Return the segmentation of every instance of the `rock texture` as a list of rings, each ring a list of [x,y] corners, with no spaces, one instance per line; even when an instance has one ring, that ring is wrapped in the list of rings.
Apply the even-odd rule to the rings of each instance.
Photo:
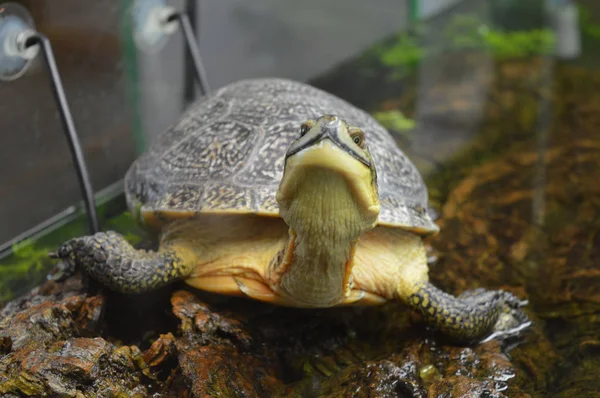
[[[106,302],[116,299],[112,294],[88,296],[74,277],[64,285],[48,282],[28,295],[7,304],[2,311],[0,326],[0,395],[8,397],[34,396],[95,397],[191,396],[262,397],[266,396],[385,397],[420,397],[435,396],[502,397],[516,373],[504,348],[497,340],[474,347],[443,345],[401,305],[356,309],[347,308],[315,311],[286,309],[240,299],[230,299],[179,288],[170,295],[170,315],[177,326],[170,332],[162,334],[150,330],[147,338],[138,336],[136,345],[127,343],[107,334],[110,317],[102,311],[113,308]],[[127,306],[121,306],[122,316],[127,318]],[[153,317],[152,309],[144,316]]]

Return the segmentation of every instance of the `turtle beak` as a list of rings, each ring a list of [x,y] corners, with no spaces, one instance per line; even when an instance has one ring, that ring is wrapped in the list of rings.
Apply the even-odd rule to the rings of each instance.
[[[321,141],[328,140],[340,149],[369,168],[373,168],[371,155],[357,147],[350,137],[348,126],[346,122],[334,115],[326,115],[321,117],[313,127],[309,130],[307,134],[293,143],[286,154],[286,163],[289,158],[299,153],[320,143]]]
[[[354,199],[358,212],[371,222],[375,222],[379,213],[379,203],[377,189],[375,167],[368,149],[361,147],[354,142],[351,136],[346,122],[335,116],[327,115],[318,119],[306,134],[293,143],[286,154],[285,169],[277,195],[277,200],[281,208],[286,208],[297,197],[300,190],[309,191],[315,186],[341,186],[333,182],[341,180],[345,182],[344,188],[336,188],[335,192],[327,189],[313,192],[317,196],[329,195],[341,198],[341,195],[351,195]]]

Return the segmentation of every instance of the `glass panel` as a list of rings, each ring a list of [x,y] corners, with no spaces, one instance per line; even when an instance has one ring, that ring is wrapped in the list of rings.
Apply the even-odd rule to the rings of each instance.
[[[184,46],[179,31],[170,37],[166,46],[154,54],[137,51],[132,41],[128,13],[132,2],[96,2],[90,6],[74,0],[60,2],[40,1],[20,1],[31,12],[37,28],[48,36],[52,42],[67,96],[83,146],[95,190],[103,189],[121,178],[136,155],[177,118],[185,105]],[[343,12],[335,1],[312,2],[308,8],[293,1],[275,1],[243,2],[214,0],[203,2],[198,10],[200,45],[211,85],[217,87],[239,78],[276,75],[304,80],[361,50],[394,30],[404,20],[405,8],[401,1],[379,0],[380,8],[355,0]],[[0,85],[0,119],[4,125],[0,170],[3,187],[0,202],[0,218],[6,221],[0,231],[0,244],[49,219],[80,200],[80,192],[41,56],[37,57],[29,71],[18,80]],[[184,0],[168,3],[178,9],[184,9]],[[317,7],[321,12],[315,16],[311,11]]]
[[[124,75],[124,48],[120,33],[120,12],[117,2],[93,2],[83,8],[78,0],[57,2],[45,1],[23,2],[32,12],[37,29],[47,35],[52,43],[67,97],[88,163],[93,185],[97,190],[106,187],[121,178],[135,154],[131,133],[132,119]],[[0,231],[0,242],[5,242],[53,216],[81,200],[81,194],[51,88],[48,74],[44,67],[43,58],[38,55],[28,71],[18,80],[0,83],[0,128],[3,144],[0,149],[0,218],[4,221]]]

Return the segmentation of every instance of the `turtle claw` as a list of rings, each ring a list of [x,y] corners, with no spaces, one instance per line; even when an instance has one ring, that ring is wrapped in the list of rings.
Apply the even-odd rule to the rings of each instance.
[[[521,331],[527,329],[532,323],[522,309],[529,304],[529,300],[522,300],[513,294],[509,292],[501,290],[487,290],[483,288],[479,288],[463,292],[458,298],[476,305],[486,305],[492,302],[496,302],[499,314],[490,334],[480,341],[485,342],[495,339],[504,340],[519,335]]]
[[[519,308],[522,308],[528,305],[529,304],[529,300],[520,300],[518,303]]]
[[[497,291],[499,298],[499,303],[501,310],[497,320],[493,328],[493,332],[481,342],[486,342],[495,339],[504,340],[518,336],[524,330],[530,327],[532,323],[522,308],[529,304],[529,300],[521,300],[511,293],[504,291]]]
[[[59,247],[57,251],[48,253],[48,257],[52,259],[58,259],[60,260],[56,266],[47,274],[47,280],[58,282],[61,282],[74,275],[77,269],[76,263],[73,254],[72,256],[72,251],[71,241],[68,241]]]
[[[53,269],[51,272],[47,274],[47,279],[56,282],[61,282],[67,279],[71,276],[75,274],[76,270],[75,266],[72,262],[68,261],[60,261]]]
[[[521,315],[527,319],[523,311],[519,310],[529,304],[529,300],[522,300],[517,297],[511,293],[504,291],[496,291],[499,295],[501,301],[505,305],[504,312],[507,313],[514,313],[515,317],[516,315],[522,316]]]
[[[487,337],[480,341],[480,343],[484,343],[490,341],[494,339],[502,340],[506,340],[520,335],[522,331],[528,328],[532,325],[532,321],[527,321],[509,329],[500,330],[496,330],[489,335]]]

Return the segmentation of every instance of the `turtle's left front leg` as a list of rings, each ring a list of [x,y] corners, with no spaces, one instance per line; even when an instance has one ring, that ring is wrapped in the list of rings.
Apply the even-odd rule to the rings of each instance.
[[[191,272],[193,256],[190,256],[191,251],[182,246],[171,245],[163,247],[156,251],[137,250],[129,244],[121,234],[110,231],[72,239],[60,246],[56,253],[51,253],[50,256],[61,260],[57,266],[59,273],[54,279],[61,280],[73,274],[78,268],[110,289],[124,293],[139,293],[156,289],[173,282],[186,276]]]
[[[465,341],[475,341],[498,336],[509,335],[528,326],[530,322],[521,308],[526,304],[511,293],[500,290],[492,290],[478,289],[466,292],[456,297],[442,291],[428,282],[422,282],[414,287],[414,291],[409,297],[407,302],[421,314],[427,322],[436,326],[443,332],[456,340]]]

